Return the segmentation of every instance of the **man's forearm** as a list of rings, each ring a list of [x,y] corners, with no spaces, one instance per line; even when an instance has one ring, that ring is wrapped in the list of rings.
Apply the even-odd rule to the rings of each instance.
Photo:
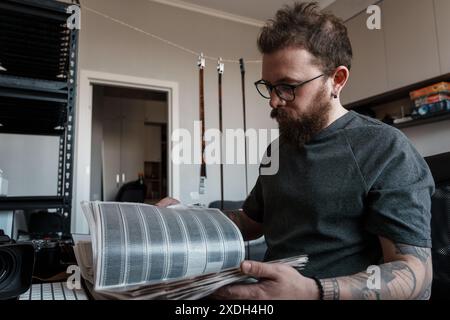
[[[231,211],[223,211],[237,226],[240,230],[242,234],[245,241],[253,240],[259,238],[262,234],[262,228],[261,224],[257,223],[252,220],[241,210],[237,210]]]
[[[414,299],[425,300],[429,299],[431,293],[432,271],[432,267],[430,249],[398,245],[397,248],[403,254],[416,257],[416,259],[409,261],[395,261],[385,264],[379,265],[379,273],[371,274],[367,272],[363,272],[350,276],[320,280],[324,290],[324,299],[344,300],[349,299]],[[379,287],[374,287],[372,281],[374,276],[379,276]]]
[[[240,230],[243,235],[244,235],[245,231],[245,226],[242,220],[242,214],[237,210],[231,211],[233,210],[228,210],[230,211],[224,211],[225,215],[233,221]]]

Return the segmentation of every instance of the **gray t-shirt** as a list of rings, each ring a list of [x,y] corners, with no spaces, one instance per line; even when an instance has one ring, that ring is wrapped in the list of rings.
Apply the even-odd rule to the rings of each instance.
[[[401,243],[423,247],[431,247],[430,224],[431,196],[434,192],[434,181],[426,163],[402,132],[377,120],[350,111],[315,136],[313,140],[301,147],[283,142],[283,136],[279,141],[279,171],[274,175],[260,175],[254,188],[244,203],[243,210],[252,219],[263,224],[264,233],[268,247],[265,260],[271,260],[301,254],[309,254],[309,263],[302,273],[307,276],[316,276],[322,278],[349,275],[366,270],[368,266],[383,262],[379,236]]]

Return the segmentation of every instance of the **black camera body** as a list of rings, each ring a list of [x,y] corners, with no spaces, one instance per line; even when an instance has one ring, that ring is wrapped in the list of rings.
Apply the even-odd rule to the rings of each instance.
[[[32,283],[32,279],[35,259],[35,250],[33,244],[29,243],[25,243],[17,244],[10,240],[9,237],[4,235],[2,230],[0,230],[0,300],[16,299],[19,296],[28,290]]]

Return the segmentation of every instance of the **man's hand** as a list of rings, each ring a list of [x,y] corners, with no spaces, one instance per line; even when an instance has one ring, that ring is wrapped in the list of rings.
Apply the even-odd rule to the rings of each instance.
[[[179,204],[181,202],[176,199],[169,197],[168,197],[161,199],[156,205],[156,206],[161,207],[167,207],[171,205]]]
[[[432,279],[432,271],[431,252],[429,248],[423,248],[393,242],[385,238],[380,238],[385,263],[378,266],[380,271],[380,288],[369,288],[368,282],[370,274],[366,272],[361,272],[357,274],[335,278],[324,279],[320,280],[324,290],[324,299],[429,299]],[[218,290],[212,297],[227,299],[319,299],[319,291],[314,280],[304,277],[291,267],[280,264],[272,264],[250,261],[246,261],[241,264],[241,271],[260,280],[257,284],[247,285],[231,285]]]
[[[275,299],[279,300],[296,299],[301,299],[310,300],[319,298],[319,291],[314,280],[303,276],[293,268],[289,266],[281,264],[264,263],[253,261],[245,261],[241,263],[241,272],[252,277],[259,279],[259,282],[255,284],[242,284],[225,286],[214,293],[213,297],[219,299],[233,299],[262,300]]]

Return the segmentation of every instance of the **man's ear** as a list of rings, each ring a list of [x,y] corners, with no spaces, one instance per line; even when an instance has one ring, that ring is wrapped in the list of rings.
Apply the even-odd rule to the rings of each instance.
[[[349,70],[347,67],[343,66],[339,66],[335,71],[332,77],[331,76],[332,86],[332,94],[333,94],[339,97],[342,90],[346,84],[348,80],[349,76]]]

